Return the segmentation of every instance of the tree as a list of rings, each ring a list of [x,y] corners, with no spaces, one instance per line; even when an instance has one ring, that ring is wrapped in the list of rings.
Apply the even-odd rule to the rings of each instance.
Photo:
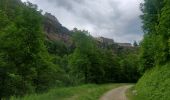
[[[0,33],[0,63],[3,65],[0,65],[0,71],[2,72],[1,85],[1,92],[0,96],[3,97],[8,97],[12,95],[23,95],[27,93],[31,93],[37,91],[41,91],[46,90],[50,87],[55,83],[57,74],[60,70],[58,67],[53,64],[50,57],[44,44],[45,42],[45,37],[42,31],[41,21],[42,17],[40,13],[32,5],[28,5],[18,11],[20,14],[16,16],[13,20],[14,21],[9,22],[7,18],[8,18],[6,13],[0,12],[0,20],[3,22],[0,24],[5,25],[1,28]]]
[[[140,55],[141,61],[141,65],[140,69],[144,71],[155,66],[157,57],[157,50],[159,53],[159,48],[158,44],[160,44],[160,41],[161,37],[157,31],[157,28],[156,28],[159,24],[159,20],[161,12],[161,8],[162,9],[164,5],[163,0],[144,0],[146,1],[142,4],[141,5],[141,9],[143,13],[143,15],[141,15],[141,18],[143,23],[144,37],[143,41],[141,43],[141,51]]]
[[[143,12],[143,16],[142,14],[141,17],[143,24],[143,29],[146,34],[152,33],[153,35],[156,29],[155,28],[156,25],[158,25],[159,21],[158,22],[159,15],[161,12],[161,10],[164,4],[163,5],[163,0],[144,0],[144,2],[145,3],[141,4],[141,11]]]
[[[138,43],[135,41],[134,40],[133,46],[136,47],[138,46]]]
[[[168,0],[164,0],[164,4],[165,4],[162,10],[161,11],[160,17],[159,20],[159,25],[155,28],[157,28],[157,33],[159,37],[159,44],[158,42],[159,47],[160,48],[156,49],[156,53],[157,53],[155,58],[156,58],[157,65],[158,64],[164,64],[170,60],[170,56],[169,52],[170,50],[169,46],[170,42],[169,44],[170,40],[169,42],[170,38],[170,29],[169,31],[170,25],[170,1]]]
[[[71,67],[70,71],[73,76],[77,78],[76,81],[80,80],[80,83],[99,83],[99,80],[101,79],[100,75],[101,77],[103,74],[102,66],[100,66],[100,57],[98,55],[98,51],[96,47],[95,43],[91,36],[89,36],[89,33],[85,33],[85,31],[75,31],[74,35],[74,39],[76,47],[73,54],[70,56],[69,65]]]

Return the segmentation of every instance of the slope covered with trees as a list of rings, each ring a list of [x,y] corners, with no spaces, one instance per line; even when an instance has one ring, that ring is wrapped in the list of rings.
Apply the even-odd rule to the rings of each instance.
[[[23,4],[19,1],[15,0],[1,0],[1,2],[7,2],[5,3],[0,3],[1,4],[6,5],[5,7],[1,6],[0,15],[1,20],[0,39],[0,71],[1,76],[0,87],[1,92],[0,95],[2,97],[8,97],[12,95],[23,95],[27,93],[31,93],[35,91],[39,92],[43,90],[45,90],[51,86],[55,83],[56,75],[59,70],[60,69],[51,62],[51,58],[44,44],[45,39],[43,33],[41,26],[41,20],[42,18],[41,13],[36,10],[36,6],[29,3],[25,4]]]
[[[92,83],[99,84],[105,83],[120,82],[136,82],[140,75],[137,70],[138,62],[139,62],[138,55],[138,47],[134,47],[128,48],[120,47],[115,44],[110,44],[106,46],[102,47],[87,31],[82,31],[77,29],[72,31],[68,31],[66,28],[62,27],[59,23],[54,23],[53,29],[55,30],[53,35],[49,34],[45,34],[45,32],[51,32],[49,29],[51,27],[45,27],[44,23],[49,22],[49,18],[47,21],[47,16],[41,14],[36,5],[29,3],[23,3],[19,0],[0,0],[0,98],[9,98],[12,96],[23,96],[27,94],[31,94],[44,92],[48,90],[53,87],[69,86]],[[57,39],[59,40],[49,38],[49,36],[60,36],[64,36],[65,32],[69,32],[69,39],[72,39],[70,43],[63,41],[63,39]],[[55,32],[61,32],[60,35]]]
[[[141,49],[141,59],[142,63],[140,68],[142,72],[147,71],[144,75],[139,81],[136,86],[137,91],[138,95],[137,96],[137,100],[164,100],[169,100],[170,98],[170,94],[169,96],[170,90],[170,84],[169,86],[170,79],[169,75],[170,75],[169,69],[170,63],[169,65],[170,55],[169,41],[170,39],[170,29],[170,1],[168,0],[145,0],[145,2],[142,6],[142,10],[144,14],[142,16],[142,20],[143,20],[145,36],[143,42],[142,40]]]

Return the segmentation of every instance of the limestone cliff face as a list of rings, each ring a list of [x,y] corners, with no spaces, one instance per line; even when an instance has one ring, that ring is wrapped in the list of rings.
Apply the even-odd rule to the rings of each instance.
[[[45,13],[44,18],[44,30],[46,34],[48,39],[54,41],[62,41],[67,44],[71,44],[72,40],[71,39],[71,32],[66,28],[61,25],[63,24],[60,24],[56,17],[52,15],[49,13]]]
[[[60,23],[55,16],[51,15],[50,13],[46,13],[44,16],[44,20],[43,24],[44,28],[44,32],[46,33],[47,39],[54,41],[61,41],[63,42],[68,46],[74,45],[73,42],[71,34],[71,31],[66,28],[60,24]],[[121,49],[122,47],[123,51],[125,49],[133,49],[134,47],[129,43],[118,43],[114,42],[114,40],[103,37],[97,37],[99,38],[94,38],[94,41],[95,39],[97,43],[100,48],[112,48],[114,52],[115,51],[119,51],[116,49]]]

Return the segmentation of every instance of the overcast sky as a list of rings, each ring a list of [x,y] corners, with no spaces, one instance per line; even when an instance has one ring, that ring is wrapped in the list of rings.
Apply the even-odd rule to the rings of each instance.
[[[143,33],[141,27],[141,22],[139,16],[141,13],[139,9],[139,4],[144,0],[27,0],[39,6],[39,8],[46,12],[49,12],[56,16],[58,20],[59,20],[61,24],[71,30],[75,27],[79,29],[84,29],[89,31],[92,35],[96,37],[101,36],[114,39],[117,42],[131,42],[131,44],[134,40],[139,41],[142,39]],[[26,0],[21,0],[24,1],[28,1]]]

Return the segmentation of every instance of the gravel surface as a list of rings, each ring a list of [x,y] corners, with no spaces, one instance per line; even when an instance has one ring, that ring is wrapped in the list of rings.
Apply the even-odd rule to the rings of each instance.
[[[134,85],[125,85],[127,86],[122,86],[114,89],[104,94],[100,99],[101,100],[128,100],[126,96],[126,90],[133,86]]]

